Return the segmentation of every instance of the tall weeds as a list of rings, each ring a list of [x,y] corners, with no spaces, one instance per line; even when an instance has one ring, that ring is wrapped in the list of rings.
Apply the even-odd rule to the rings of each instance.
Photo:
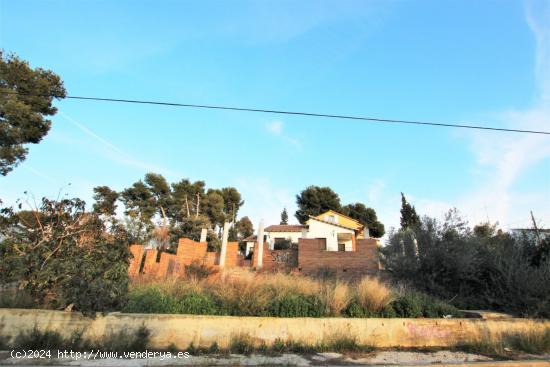
[[[357,284],[356,289],[357,301],[362,307],[373,313],[379,312],[388,306],[393,301],[394,297],[392,290],[378,279],[369,277],[363,277]]]
[[[365,277],[356,282],[346,282],[336,279],[315,279],[303,276],[278,273],[256,273],[250,272],[232,276],[216,273],[201,279],[195,277],[160,280],[138,280],[132,284],[128,305],[123,311],[143,313],[178,313],[216,315],[298,317],[319,317],[330,316],[361,317],[439,317],[450,314],[457,315],[458,311],[451,306],[416,293],[408,293],[400,294],[376,278]]]

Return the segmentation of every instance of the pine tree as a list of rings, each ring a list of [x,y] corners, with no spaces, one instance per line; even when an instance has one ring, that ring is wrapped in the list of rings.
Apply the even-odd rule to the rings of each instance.
[[[283,225],[287,225],[288,223],[288,214],[286,209],[285,207],[281,214],[281,220],[280,224]]]
[[[414,228],[420,224],[420,219],[414,207],[408,203],[403,193],[401,193],[402,198],[401,219],[401,228],[403,229],[410,228]]]

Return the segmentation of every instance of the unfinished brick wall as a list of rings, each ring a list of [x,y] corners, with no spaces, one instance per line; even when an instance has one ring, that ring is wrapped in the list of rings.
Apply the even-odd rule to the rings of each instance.
[[[271,250],[268,248],[268,244],[264,242],[263,247],[263,260],[262,269],[268,271],[287,271],[298,266],[298,252],[296,249],[278,250]],[[257,268],[258,264],[258,243],[256,242],[254,246],[254,250],[252,260],[252,267]]]
[[[233,267],[240,266],[244,260],[243,256],[238,253],[239,248],[238,243],[239,242],[228,242],[227,245],[225,264],[226,267]]]
[[[314,274],[321,269],[326,269],[335,272],[339,275],[350,278],[360,276],[366,274],[377,274],[379,269],[378,254],[378,240],[370,238],[368,239],[357,239],[355,242],[356,251],[347,252],[341,251],[325,251],[325,239],[300,239],[298,247],[298,267],[301,272],[305,274]]]
[[[325,239],[300,239],[298,249],[278,250],[270,250],[267,243],[264,244],[262,271],[285,271],[297,269],[304,274],[314,274],[323,268],[332,271],[343,277],[352,278],[367,274],[375,274],[379,273],[378,240],[372,239],[358,239],[353,242],[354,251],[348,252],[325,251]],[[133,245],[129,248],[133,256],[128,270],[131,277],[140,276],[140,267],[144,256],[144,264],[141,274],[147,276],[163,278],[182,275],[185,271],[185,266],[197,261],[209,266],[219,267],[219,254],[215,252],[207,252],[207,242],[197,242],[182,237],[179,241],[176,254],[161,253],[157,263],[158,252],[154,250],[144,250],[143,246]],[[238,255],[238,242],[229,242],[227,246],[225,268],[249,267],[257,268],[258,262],[258,243],[255,243],[253,256],[251,261],[245,261],[242,255]]]
[[[129,248],[133,256],[129,266],[129,275],[133,277],[144,275],[152,277],[164,278],[174,276],[183,275],[185,271],[185,266],[197,261],[212,267],[219,267],[219,254],[215,252],[207,252],[207,242],[196,242],[186,238],[179,239],[176,255],[163,252],[159,256],[157,250],[144,250],[144,247],[140,245],[133,245]],[[243,256],[238,254],[238,242],[228,242],[226,256],[225,267],[236,267],[245,265]],[[144,265],[140,274],[140,269],[143,257],[144,259]]]
[[[197,242],[187,238],[179,239],[177,251],[176,255],[179,261],[181,261],[184,265],[188,265],[197,260],[200,261],[205,261],[207,257],[207,242]]]
[[[135,277],[139,275],[139,273],[144,252],[144,246],[140,245],[131,245],[129,249],[132,256],[130,260],[129,268],[128,269],[128,273],[130,277]]]
[[[149,249],[145,251],[145,259],[142,274],[153,277],[157,275],[158,269],[158,265],[156,261],[158,254],[158,250]]]

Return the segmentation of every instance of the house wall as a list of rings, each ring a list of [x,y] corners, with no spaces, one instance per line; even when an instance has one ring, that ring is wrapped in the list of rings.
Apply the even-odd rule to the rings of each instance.
[[[326,221],[330,221],[328,217],[331,215],[335,216],[337,224],[347,227],[356,229],[362,226],[358,222],[352,219],[342,215],[339,213],[330,210],[330,211],[321,214],[315,217],[318,219]],[[357,234],[357,238],[365,239],[365,232],[366,231],[362,230]]]
[[[305,274],[314,274],[321,269],[327,269],[332,271],[339,275],[350,278],[358,277],[367,274],[377,274],[379,270],[378,252],[379,244],[377,239],[358,239],[355,241],[356,251],[350,252],[325,251],[325,239],[300,239],[298,247],[298,267],[301,272]]]
[[[326,223],[320,222],[316,220],[311,220],[308,222],[309,226],[309,230],[307,234],[307,238],[310,239],[322,238],[326,239],[327,251],[338,251],[338,240],[337,235],[338,233],[355,234],[353,230],[339,227]],[[345,251],[352,251],[352,243],[350,242]]]
[[[302,232],[266,232],[267,240],[269,244],[269,248],[272,249],[274,248],[275,238],[282,238],[289,239],[294,243],[298,243],[298,239],[303,238]]]

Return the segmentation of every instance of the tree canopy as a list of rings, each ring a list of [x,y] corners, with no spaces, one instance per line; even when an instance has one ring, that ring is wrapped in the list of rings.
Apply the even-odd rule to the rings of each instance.
[[[58,110],[52,105],[54,98],[61,99],[67,95],[60,77],[51,71],[40,68],[31,68],[27,62],[12,54],[6,54],[0,49],[0,164],[0,174],[4,176],[14,169],[18,164],[25,160],[29,150],[24,144],[38,144],[48,132],[52,122],[46,117],[54,115]]]
[[[342,207],[338,194],[328,187],[309,186],[298,195],[296,196],[298,208],[295,215],[299,222],[304,225],[310,216],[316,216],[329,210],[334,210],[350,217],[358,221],[369,229],[369,234],[373,237],[382,237],[385,232],[384,226],[378,219],[375,210],[366,206],[362,203],[351,203]]]
[[[420,224],[420,218],[416,212],[415,207],[408,203],[403,193],[401,193],[402,201],[402,206],[400,211],[401,215],[400,221],[402,229],[410,228],[414,228]]]
[[[216,231],[221,229],[225,221],[236,221],[237,215],[240,208],[244,203],[238,190],[233,187],[225,187],[220,189],[212,188],[205,190],[205,181],[192,181],[185,179],[170,184],[162,175],[154,173],[147,173],[143,179],[136,182],[118,193],[106,186],[102,186],[94,188],[95,196],[94,211],[100,214],[115,215],[117,199],[124,204],[124,213],[129,217],[125,222],[129,227],[129,233],[138,240],[145,240],[152,239],[166,247],[170,240],[175,243],[178,238],[183,236],[196,240],[200,238],[201,229],[205,228],[209,229],[208,236],[211,240],[217,237]],[[238,231],[231,236],[238,236]]]
[[[122,227],[114,226],[108,229],[105,223],[97,213],[86,212],[84,202],[79,199],[68,199],[53,201],[44,198],[37,209],[15,212],[9,208],[0,209],[0,224],[10,222],[10,225],[0,225],[0,284],[10,284],[15,282],[32,297],[36,305],[46,306],[56,309],[69,307],[89,314],[98,311],[117,310],[126,303],[128,287],[128,263],[130,255],[126,234]]]
[[[305,224],[309,217],[318,215],[328,210],[341,211],[341,205],[339,196],[329,187],[309,186],[298,195],[296,197],[298,208],[295,214],[295,216],[301,224]]]
[[[374,209],[367,207],[362,203],[354,203],[346,205],[342,209],[342,213],[358,221],[368,229],[371,237],[379,238],[383,236],[385,232],[385,228],[383,224],[378,220],[376,212]]]
[[[283,225],[287,225],[288,223],[288,214],[286,208],[284,208],[281,214],[281,219],[280,224]]]

